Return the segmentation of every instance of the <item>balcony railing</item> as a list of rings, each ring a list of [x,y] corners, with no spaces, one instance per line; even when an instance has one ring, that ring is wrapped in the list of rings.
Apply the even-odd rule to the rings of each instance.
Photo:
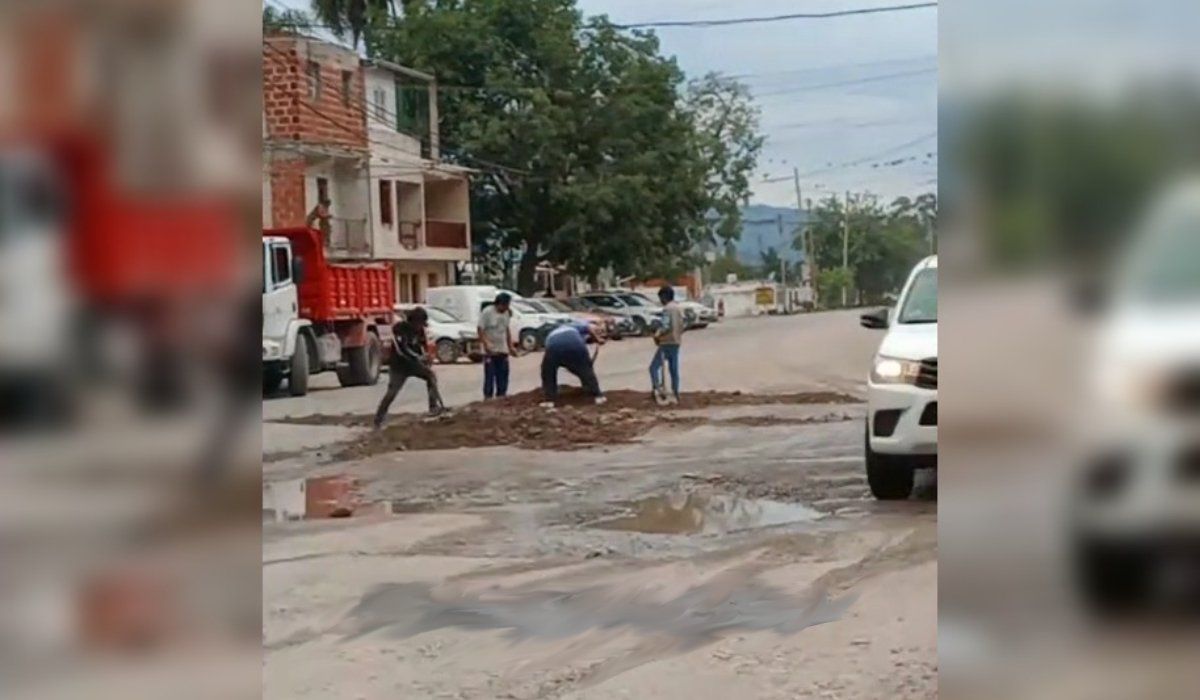
[[[332,254],[349,255],[365,255],[370,253],[370,244],[367,229],[367,220],[335,217],[330,220],[329,250]]]
[[[457,222],[426,220],[425,247],[466,249],[468,245],[467,236],[467,225],[463,222]]]

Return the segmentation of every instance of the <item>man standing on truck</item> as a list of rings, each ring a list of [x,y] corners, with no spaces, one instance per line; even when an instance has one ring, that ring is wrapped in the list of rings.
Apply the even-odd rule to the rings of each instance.
[[[593,396],[597,405],[605,404],[606,400],[600,387],[594,369],[594,362],[604,341],[600,334],[589,323],[577,321],[559,326],[547,336],[541,367],[542,387],[544,402],[540,405],[544,408],[553,408],[558,395],[557,375],[559,368],[565,368],[579,378],[584,389]],[[596,345],[595,353],[589,355],[586,345],[589,337],[593,339]]]
[[[477,331],[483,348],[484,358],[484,386],[483,391],[485,400],[495,397],[503,397],[507,395],[510,371],[509,358],[517,352],[512,341],[510,323],[512,318],[511,307],[511,296],[505,292],[500,292],[495,297],[492,304],[482,310]]]
[[[332,226],[331,201],[327,198],[322,198],[315,207],[311,210],[306,219],[307,226],[311,228],[316,228],[321,231],[323,245],[329,247],[331,242]]]
[[[375,414],[374,427],[378,431],[382,426],[391,404],[409,377],[417,377],[427,384],[429,415],[434,416],[441,414],[446,410],[439,392],[436,377],[431,368],[431,360],[426,351],[425,327],[428,321],[427,313],[421,306],[408,311],[405,319],[395,324],[393,328],[393,350],[389,358],[389,379],[388,386]]]

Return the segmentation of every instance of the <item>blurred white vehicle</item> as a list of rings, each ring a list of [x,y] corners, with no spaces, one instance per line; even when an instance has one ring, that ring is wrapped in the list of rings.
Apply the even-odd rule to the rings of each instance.
[[[1200,180],[1174,188],[1154,207],[1118,265],[1111,294],[1105,295],[1093,357],[1087,432],[1091,439],[1089,458],[1078,478],[1071,510],[1078,579],[1085,600],[1099,610],[1122,608],[1185,589],[1200,591],[1200,439],[1196,422],[1200,415]]]
[[[916,265],[903,288],[896,306],[863,315],[860,320],[864,327],[888,329],[873,361],[868,381],[868,415],[866,423],[865,457],[868,482],[873,495],[879,499],[902,499],[910,496],[916,468],[936,467],[937,443],[937,312],[938,268],[936,256],[930,256]]]

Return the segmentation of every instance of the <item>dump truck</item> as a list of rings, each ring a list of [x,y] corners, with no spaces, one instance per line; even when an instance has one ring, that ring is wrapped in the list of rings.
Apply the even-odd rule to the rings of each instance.
[[[394,277],[390,264],[380,262],[331,262],[326,258],[321,233],[309,227],[265,229],[263,233],[263,340],[262,353],[264,392],[275,393],[286,379],[290,396],[305,396],[311,374],[334,370],[342,386],[372,385],[377,383],[382,364],[392,347]]]

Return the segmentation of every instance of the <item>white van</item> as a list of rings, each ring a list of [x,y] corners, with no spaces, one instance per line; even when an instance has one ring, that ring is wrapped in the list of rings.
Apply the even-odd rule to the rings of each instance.
[[[500,290],[493,285],[458,285],[456,286],[432,287],[426,291],[426,305],[442,309],[474,327],[478,326],[481,310],[491,303]]]
[[[515,302],[523,299],[519,294],[490,285],[458,285],[431,288],[426,291],[426,305],[444,310],[474,327],[478,326],[482,309],[491,304],[500,292],[507,292]],[[526,352],[539,348],[543,337],[543,326],[552,325],[544,314],[535,314],[524,313],[515,303],[511,306],[512,316],[510,327],[513,341]]]

